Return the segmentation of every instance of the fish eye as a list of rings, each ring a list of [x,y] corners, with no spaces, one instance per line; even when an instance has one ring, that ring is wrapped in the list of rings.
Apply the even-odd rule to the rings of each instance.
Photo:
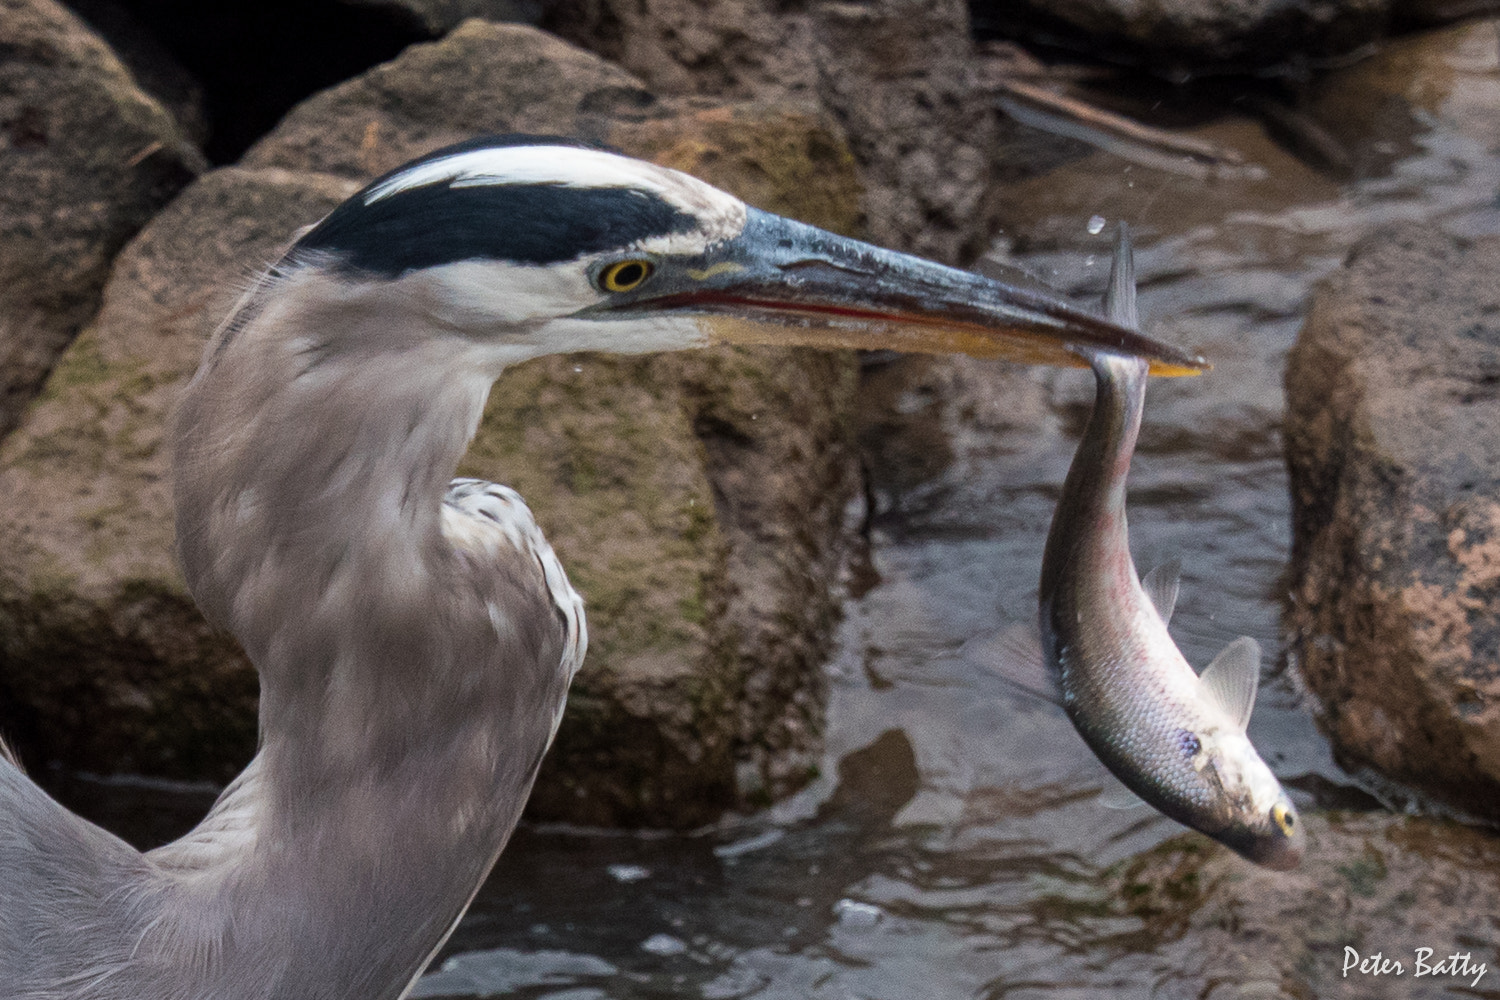
[[[1283,835],[1289,837],[1293,835],[1295,824],[1295,816],[1290,807],[1285,802],[1278,802],[1272,807],[1271,818]]]
[[[649,260],[634,258],[614,262],[608,265],[599,272],[596,279],[597,286],[605,292],[620,293],[632,291],[646,281],[654,271],[654,264]]]

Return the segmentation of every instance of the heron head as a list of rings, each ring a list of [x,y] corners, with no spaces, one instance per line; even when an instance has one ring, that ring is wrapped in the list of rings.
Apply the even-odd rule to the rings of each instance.
[[[1159,374],[1191,374],[1205,367],[1202,361],[1070,304],[1059,294],[1017,273],[1014,281],[996,280],[876,247],[759,210],[689,175],[603,150],[548,137],[510,136],[480,139],[434,152],[379,179],[347,201],[296,242],[290,257],[337,275],[340,281],[399,291],[433,323],[491,347],[500,364],[539,354],[584,350],[637,353],[729,342],[899,349],[1079,365],[1078,348],[1099,347],[1150,358]]]

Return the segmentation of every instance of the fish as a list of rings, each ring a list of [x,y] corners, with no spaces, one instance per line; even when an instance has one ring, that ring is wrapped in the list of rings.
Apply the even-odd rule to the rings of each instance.
[[[1171,819],[1211,837],[1251,861],[1277,871],[1296,868],[1305,852],[1306,836],[1294,805],[1245,732],[1258,688],[1260,648],[1253,638],[1242,637],[1229,644],[1199,675],[1186,661],[1167,631],[1178,593],[1180,566],[1172,562],[1140,578],[1130,553],[1126,514],[1126,481],[1142,418],[1148,373],[1146,362],[1098,350],[1079,350],[1097,376],[1095,405],[1068,472],[1046,542],[1039,589],[1038,626],[1028,653],[1009,642],[1010,679],[1060,705],[1091,750],[1130,791]],[[1121,226],[1105,304],[1110,319],[1132,329],[1138,325],[1134,271],[1128,231]]]

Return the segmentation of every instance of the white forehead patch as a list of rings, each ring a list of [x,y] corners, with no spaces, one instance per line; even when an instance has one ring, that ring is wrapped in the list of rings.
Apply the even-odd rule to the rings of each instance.
[[[567,146],[538,145],[482,148],[455,153],[402,170],[364,193],[366,206],[399,192],[431,184],[446,183],[455,188],[488,185],[552,184],[570,187],[634,189],[649,192],[701,220],[701,231],[690,240],[695,244],[732,238],[744,230],[747,207],[737,198],[685,173],[601,150]],[[664,245],[645,248],[667,252],[692,248],[679,245],[684,241],[667,237]]]

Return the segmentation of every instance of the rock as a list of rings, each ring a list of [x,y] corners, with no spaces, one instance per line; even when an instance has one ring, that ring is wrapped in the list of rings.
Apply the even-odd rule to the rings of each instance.
[[[469,18],[479,18],[492,21],[535,23],[541,18],[543,0],[341,0],[348,5],[383,10],[409,21],[419,30],[431,37],[441,37]]]
[[[279,166],[367,180],[431,149],[483,133],[524,132],[567,135],[602,141],[616,117],[650,114],[659,104],[640,79],[534,28],[470,20],[441,41],[410,46],[401,57],[307,99],[286,116],[275,131],[250,148],[241,162],[248,166]]]
[[[874,3],[823,3],[813,7],[821,102],[842,126],[860,166],[867,191],[865,206],[871,234],[876,241],[950,263],[969,263],[983,252],[993,232],[995,208],[992,197],[993,161],[1003,155],[995,118],[988,96],[978,86],[966,4],[960,0],[880,0]]]
[[[254,751],[257,678],[231,638],[214,632],[201,620],[174,562],[169,473],[162,429],[178,384],[196,369],[203,340],[232,305],[250,262],[271,260],[294,230],[320,217],[353,191],[353,185],[335,178],[230,168],[208,174],[164,209],[120,255],[100,313],[61,358],[25,423],[0,446],[0,548],[0,648],[3,652],[3,727],[33,760],[100,772],[141,772],[178,777],[228,779]]]
[[[566,0],[549,5],[543,25],[621,64],[660,93],[691,93],[765,100],[798,100],[823,109],[840,124],[861,168],[870,237],[878,242],[950,262],[969,261],[981,253],[994,226],[986,199],[993,155],[998,155],[994,115],[976,79],[967,8],[963,0],[878,0],[872,3],[825,2],[794,6],[770,0]]]
[[[748,98],[815,94],[819,67],[812,58],[812,25],[802,8],[771,0],[547,0],[541,26],[626,68],[662,94],[707,94]]]
[[[1025,0],[1020,4],[996,0],[975,0],[974,19],[981,33],[1010,37],[1026,37],[1107,54],[1115,61],[1139,61],[1165,77],[1224,73],[1285,64],[1288,60],[1349,52],[1382,36],[1393,0],[1166,0],[1157,4],[1127,0]]]
[[[102,38],[129,71],[139,87],[173,113],[190,142],[201,149],[207,141],[210,133],[204,86],[176,58],[160,38],[117,0],[69,0],[68,7]]]
[[[1322,703],[1322,722],[1346,765],[1367,767],[1473,815],[1500,820],[1500,504],[1500,294],[1492,278],[1500,267],[1500,238],[1466,241],[1409,224],[1369,237],[1318,291],[1311,313],[1288,360],[1285,438],[1294,507],[1290,602],[1285,619],[1302,676]]]
[[[1277,873],[1253,866],[1204,838],[1185,834],[1113,867],[1102,880],[1105,906],[1135,925],[1121,934],[1134,950],[1151,950],[1179,982],[1207,983],[1200,995],[1213,999],[1301,997],[1376,1000],[1462,995],[1491,988],[1498,973],[1492,935],[1476,930],[1475,920],[1500,905],[1500,841],[1486,832],[1435,819],[1370,813],[1304,813],[1310,847],[1299,870]],[[1344,972],[1350,949],[1364,960],[1376,955],[1403,963],[1403,972],[1361,973],[1357,963]],[[1468,953],[1468,972],[1431,971],[1455,953]],[[1429,970],[1419,976],[1417,949],[1426,947]],[[1489,966],[1476,983],[1477,965]]]
[[[271,260],[278,245],[370,176],[447,141],[490,130],[587,130],[621,148],[689,169],[770,209],[846,231],[856,223],[858,190],[849,153],[810,115],[757,106],[657,102],[631,77],[534,29],[470,21],[447,37],[307,102],[246,156],[246,166],[210,173],[153,222],[122,258],[100,319],[68,354],[28,423],[0,451],[0,505],[16,513],[0,524],[0,546],[19,554],[0,571],[0,629],[15,684],[0,703],[36,756],[75,767],[222,778],[243,764],[252,747],[254,675],[227,638],[205,632],[170,562],[170,518],[160,427],[176,386],[195,369],[202,344],[252,262]],[[501,380],[463,472],[513,484],[528,498],[589,606],[591,652],[534,798],[536,816],[596,823],[695,825],[792,790],[806,780],[820,744],[825,661],[845,540],[843,510],[858,481],[851,431],[855,366],[850,355],[778,350],[731,350],[649,358],[549,358],[519,368]],[[142,726],[162,729],[159,745],[139,741]],[[91,720],[87,729],[59,721],[62,712]],[[129,684],[109,669],[115,662],[131,664]],[[168,734],[172,715],[188,722]]]
[[[58,356],[97,308],[112,257],[149,217],[200,170],[204,163],[169,112],[140,89],[116,56],[83,22],[54,0],[0,0],[0,159],[0,172],[7,180],[0,194],[0,345],[0,437],[12,430]]]

